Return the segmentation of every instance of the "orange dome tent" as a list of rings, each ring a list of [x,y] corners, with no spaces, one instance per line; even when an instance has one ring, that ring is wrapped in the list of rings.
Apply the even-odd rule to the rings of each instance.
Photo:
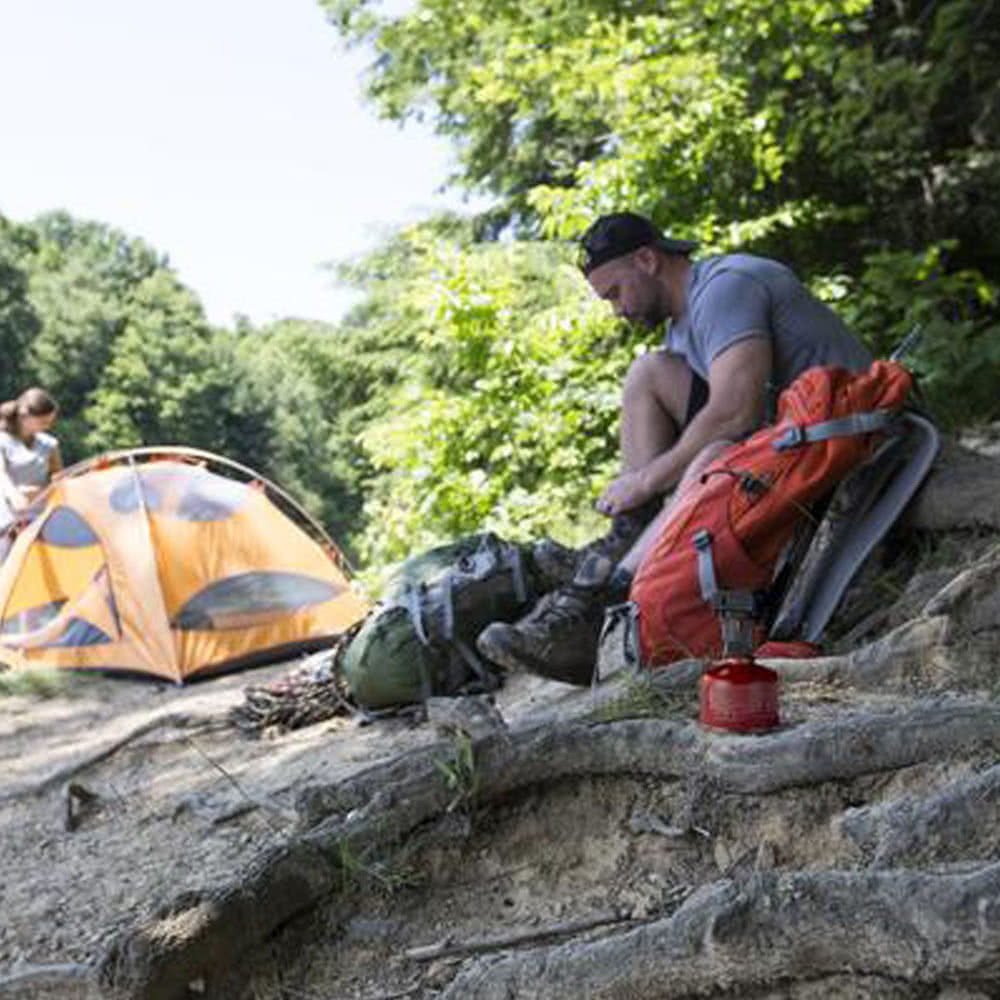
[[[325,531],[289,496],[244,467],[205,452],[177,447],[113,452],[67,470],[45,491],[42,510],[21,532],[0,570],[0,660],[12,668],[59,667],[146,673],[178,682],[206,673],[270,660],[325,644],[365,615],[369,606],[350,589],[346,562]]]

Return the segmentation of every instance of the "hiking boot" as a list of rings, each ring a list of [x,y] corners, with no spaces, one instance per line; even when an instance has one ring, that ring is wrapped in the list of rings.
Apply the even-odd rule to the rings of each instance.
[[[571,582],[576,573],[580,559],[581,550],[570,548],[548,537],[533,543],[530,548],[530,558],[535,571],[535,577],[540,593],[547,593]]]
[[[626,555],[646,527],[662,509],[663,497],[656,497],[641,507],[614,516],[609,532],[576,550],[549,539],[543,539],[532,546],[531,555],[537,570],[541,589],[546,592],[572,582],[581,583],[596,583],[593,572],[584,572],[580,580],[576,576],[588,562],[613,567]]]
[[[555,680],[585,686],[591,683],[595,667],[598,643],[606,600],[606,588],[581,586],[571,583],[542,597],[531,612],[514,624],[495,622],[480,633],[476,644],[480,653],[493,663],[514,672],[526,671]]]

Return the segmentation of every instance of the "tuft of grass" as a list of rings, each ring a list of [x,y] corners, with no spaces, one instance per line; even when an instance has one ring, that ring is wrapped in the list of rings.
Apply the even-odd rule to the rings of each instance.
[[[697,699],[691,690],[668,692],[660,691],[649,678],[644,676],[629,677],[622,693],[595,708],[588,717],[594,722],[605,723],[638,718],[656,718],[689,717],[696,708]]]
[[[418,888],[424,884],[425,875],[404,862],[402,857],[382,859],[371,859],[356,851],[347,837],[337,841],[335,850],[338,868],[341,875],[341,891],[346,891],[353,887],[364,889],[373,886],[389,896],[405,889]]]
[[[476,767],[471,737],[464,730],[457,729],[453,734],[453,755],[451,760],[445,761],[438,759],[433,762],[442,775],[449,791],[454,794],[446,809],[450,814],[458,807],[468,812],[473,805],[479,786],[479,777]]]
[[[52,668],[38,668],[21,670],[0,670],[0,696],[27,696],[39,698],[52,698],[64,694],[70,686],[70,679],[65,671]]]

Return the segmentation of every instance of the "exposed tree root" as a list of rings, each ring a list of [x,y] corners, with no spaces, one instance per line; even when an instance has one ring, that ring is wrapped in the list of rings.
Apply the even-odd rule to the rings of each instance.
[[[93,974],[93,969],[88,965],[77,963],[65,963],[63,964],[33,965],[21,968],[16,971],[0,976],[0,993],[12,990],[16,987],[19,991],[29,983],[55,983],[70,980],[80,980]]]
[[[896,711],[846,713],[828,721],[814,721],[758,737],[706,734],[695,723],[660,720],[631,720],[597,724],[578,720],[510,733],[492,733],[472,742],[474,771],[453,770],[458,745],[442,743],[367,769],[332,789],[315,789],[304,800],[305,814],[314,825],[280,848],[270,850],[230,886],[184,896],[155,918],[119,937],[103,959],[101,975],[104,986],[117,995],[140,1000],[180,1000],[195,979],[210,984],[233,968],[243,955],[293,916],[307,910],[338,887],[357,864],[386,853],[413,829],[453,808],[458,794],[479,803],[496,802],[520,789],[576,776],[626,774],[704,778],[736,793],[759,793],[889,770],[983,746],[1000,746],[1000,715],[991,704],[957,699],[918,702]],[[728,885],[716,889],[725,922],[744,892]],[[795,892],[765,893],[795,916]],[[825,884],[821,876],[810,876],[801,891],[818,893]],[[739,905],[756,920],[756,907],[767,908],[755,898]],[[842,883],[830,876],[835,908]],[[571,991],[546,995],[600,995],[591,991]],[[878,886],[876,875],[856,885]],[[640,992],[605,995],[655,996]],[[446,780],[447,773],[467,783]]]
[[[734,737],[717,738],[708,742],[704,771],[724,788],[741,793],[764,793],[901,768],[926,760],[941,759],[976,747],[996,746],[1000,733],[1000,714],[992,703],[933,699],[897,711],[844,713],[828,721],[813,722],[753,739]]]
[[[922,612],[924,616],[948,615],[953,632],[960,633],[976,632],[996,627],[1000,619],[1000,545],[992,549],[957,575],[926,604]]]
[[[14,786],[0,794],[0,803],[32,795],[38,796],[108,758],[123,747],[157,729],[168,727],[187,729],[212,727],[220,724],[217,718],[196,716],[186,713],[169,713],[148,720],[138,725],[122,736],[86,755],[74,758],[54,769],[39,779]]]
[[[919,798],[907,797],[874,806],[848,810],[839,821],[840,830],[854,841],[871,859],[871,868],[888,868],[916,864],[929,855],[941,860],[942,853],[955,859],[968,855],[969,848],[984,835],[1000,835],[1000,767],[995,766],[983,772],[971,775],[940,790],[935,795]]]
[[[815,681],[840,685],[862,691],[907,690],[916,679],[925,684],[933,678],[933,672],[927,668],[933,658],[947,658],[957,654],[947,646],[953,630],[951,621],[945,614],[906,622],[876,640],[846,654],[795,660],[761,661],[779,672],[784,681]]]
[[[709,994],[742,997],[764,985],[845,972],[925,984],[996,979],[1000,951],[1000,864],[961,874],[937,875],[905,871],[869,873],[760,873],[744,881],[725,880],[703,887],[671,917],[597,941],[573,942],[496,959],[476,959],[467,963],[441,997],[451,1000],[529,1000],[565,996],[585,996],[594,1000],[663,1000]]]
[[[240,881],[215,891],[182,895],[149,922],[114,941],[99,965],[101,985],[113,995],[143,1000],[187,1000],[190,984],[197,983],[203,996],[221,996],[220,984],[227,980],[242,958],[280,925],[328,894],[336,887],[337,862],[302,841],[290,847],[268,850]]]

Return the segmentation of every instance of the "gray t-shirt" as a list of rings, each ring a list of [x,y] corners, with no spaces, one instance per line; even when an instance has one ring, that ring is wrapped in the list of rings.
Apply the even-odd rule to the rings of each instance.
[[[809,292],[788,267],[771,259],[745,254],[734,254],[706,258],[693,262],[688,291],[688,312],[668,326],[664,347],[683,356],[693,370],[707,380],[711,363],[723,350],[750,336],[770,336],[773,352],[772,385],[780,391],[805,370],[816,365],[836,365],[856,371],[866,370],[874,360],[867,348],[856,339],[833,311]]]
[[[57,439],[52,435],[42,432],[35,434],[31,444],[27,445],[18,438],[4,431],[0,431],[0,458],[11,481],[17,486],[43,486],[48,485],[51,455],[58,445]],[[0,495],[0,530],[4,529],[20,516],[11,510],[6,498]]]

